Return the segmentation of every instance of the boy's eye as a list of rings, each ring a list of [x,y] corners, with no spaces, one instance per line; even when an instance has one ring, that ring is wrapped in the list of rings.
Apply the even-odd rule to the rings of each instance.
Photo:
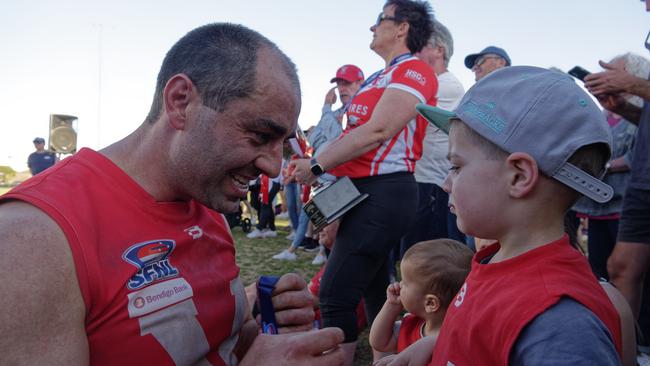
[[[460,167],[452,165],[449,169],[450,173],[457,173],[460,168]]]

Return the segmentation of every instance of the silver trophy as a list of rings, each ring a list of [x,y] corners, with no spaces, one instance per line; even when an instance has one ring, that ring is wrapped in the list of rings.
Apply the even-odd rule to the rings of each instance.
[[[369,196],[367,193],[361,194],[351,181],[349,177],[343,177],[332,183],[326,183],[319,186],[312,192],[310,200],[303,206],[303,209],[310,219],[313,224],[316,233],[343,215],[352,208]]]
[[[303,207],[303,209],[313,223],[314,228],[314,232],[318,232],[323,228],[331,223],[340,217],[360,202],[367,198],[368,194],[361,194],[354,185],[349,177],[343,177],[333,182],[327,182],[313,188],[310,199]],[[289,140],[289,144],[296,155],[302,158],[308,158],[312,156],[312,149],[304,132],[297,127],[294,137]]]

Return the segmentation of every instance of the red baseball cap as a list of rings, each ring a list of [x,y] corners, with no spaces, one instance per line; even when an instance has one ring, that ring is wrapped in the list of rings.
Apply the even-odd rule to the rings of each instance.
[[[350,82],[354,82],[360,80],[364,80],[364,75],[361,69],[357,66],[350,64],[341,66],[337,71],[336,76],[329,82],[334,83],[338,79],[344,80]]]

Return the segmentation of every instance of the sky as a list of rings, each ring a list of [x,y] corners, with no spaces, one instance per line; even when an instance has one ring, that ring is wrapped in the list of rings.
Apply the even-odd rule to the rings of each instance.
[[[5,0],[0,5],[0,105],[3,117],[0,121],[0,165],[8,165],[18,171],[26,170],[27,155],[34,150],[32,141],[37,135],[49,139],[49,114],[77,115],[78,147],[102,148],[126,136],[141,124],[150,107],[158,71],[165,53],[181,37],[193,28],[212,22],[240,23],[263,34],[277,44],[296,63],[301,83],[303,102],[298,124],[304,129],[318,122],[325,94],[332,85],[328,83],[339,66],[350,63],[360,66],[367,76],[383,67],[383,60],[368,48],[372,35],[369,29],[385,2],[376,0],[275,0],[224,1],[218,0],[186,0],[181,2],[165,0],[33,0]],[[535,1],[507,0],[429,0],[437,19],[448,27],[454,38],[454,51],[449,68],[468,89],[474,82],[474,75],[462,65],[464,57],[491,45],[504,47],[515,65],[553,66],[564,70],[579,65],[591,71],[599,71],[598,59],[608,60],[619,54],[630,51],[649,57],[643,43],[650,26],[650,12],[646,12],[644,3],[637,0],[557,0]]]

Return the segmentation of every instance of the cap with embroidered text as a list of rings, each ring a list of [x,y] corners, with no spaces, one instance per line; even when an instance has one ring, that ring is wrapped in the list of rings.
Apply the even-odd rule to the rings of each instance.
[[[360,80],[364,80],[364,75],[361,69],[356,66],[351,64],[347,64],[340,67],[337,71],[335,77],[330,80],[331,83],[333,83],[340,79],[340,80],[344,80],[351,83]]]
[[[612,188],[597,178],[569,163],[568,159],[581,147],[592,144],[602,143],[607,145],[611,154],[612,138],[611,131],[603,114],[588,94],[584,91],[567,75],[542,68],[527,66],[514,66],[497,70],[477,82],[464,96],[455,110],[451,112],[423,104],[417,104],[416,109],[428,121],[448,133],[450,118],[459,118],[471,129],[509,153],[524,152],[532,156],[544,174],[557,180],[597,202],[608,202],[613,196]]]

